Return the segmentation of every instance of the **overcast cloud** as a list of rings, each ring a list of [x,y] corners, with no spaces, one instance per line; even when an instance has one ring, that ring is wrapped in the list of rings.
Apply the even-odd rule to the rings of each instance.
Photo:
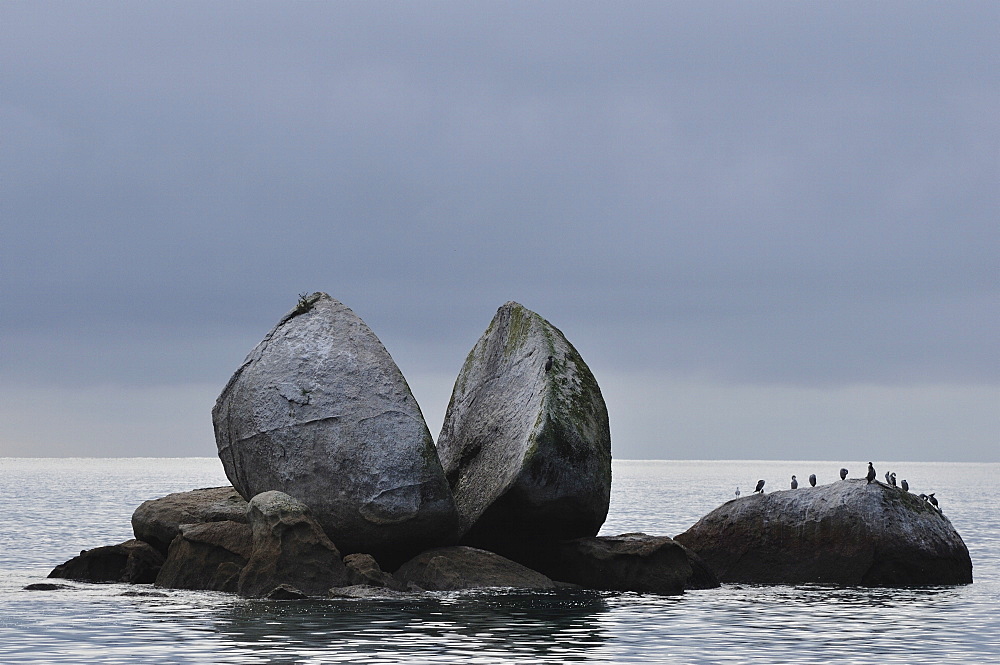
[[[501,303],[515,299],[560,327],[588,361],[609,402],[615,456],[626,458],[1000,460],[1000,4],[993,2],[768,2],[0,3],[0,455],[215,455],[209,409],[245,354],[306,291],[324,290],[356,310],[382,340],[408,378],[436,436],[460,364]]]

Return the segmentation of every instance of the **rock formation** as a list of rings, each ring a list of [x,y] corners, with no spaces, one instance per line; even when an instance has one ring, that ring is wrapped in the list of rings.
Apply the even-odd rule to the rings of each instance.
[[[330,538],[346,553],[366,552],[390,567],[425,549],[455,541],[457,517],[452,496],[423,416],[396,364],[369,327],[346,306],[322,292],[301,297],[298,306],[281,319],[249,355],[226,386],[212,411],[219,456],[233,485],[245,499],[270,490],[280,490],[306,503]]]
[[[180,533],[180,525],[222,521],[226,520],[246,523],[247,502],[231,487],[218,487],[201,489],[170,494],[164,497],[144,502],[134,511],[131,522],[136,538],[152,545],[165,554],[174,538]]]
[[[532,552],[526,552],[526,557],[520,561],[560,582],[567,582],[589,589],[675,595],[687,590],[719,587],[719,583],[714,574],[698,556],[669,537],[632,533],[614,536],[580,538],[547,545]]]
[[[264,597],[283,585],[310,596],[323,596],[333,587],[349,585],[348,574],[337,549],[311,515],[308,506],[288,495],[277,491],[268,491],[253,497],[249,503],[248,516],[252,530],[253,546],[248,559],[239,576],[238,591],[241,595],[251,597]]]
[[[121,544],[99,547],[82,551],[79,555],[57,566],[47,577],[95,582],[153,583],[164,560],[163,555],[147,543],[132,539]]]
[[[408,588],[416,587],[431,591],[444,591],[480,588],[500,587],[546,589],[555,588],[555,583],[544,575],[494,553],[465,546],[454,546],[431,550],[420,554],[401,566],[394,576],[401,585]]]
[[[731,500],[704,517],[675,539],[701,556],[722,582],[798,584],[808,582],[871,586],[910,586],[960,584],[972,582],[972,565],[967,547],[946,517],[918,497],[900,489],[861,480],[848,480],[816,487],[775,492]]]
[[[253,544],[251,527],[246,523],[226,520],[199,524],[185,524],[179,527],[179,533],[170,546],[166,559],[155,581],[158,586],[170,588],[195,589],[234,592],[238,591],[238,577],[251,556]]]
[[[597,382],[578,352],[554,326],[537,314],[510,301],[502,306],[467,358],[457,378],[437,447],[458,508],[464,543],[502,553],[526,541],[594,536],[607,516],[611,482],[610,434],[607,410]]]

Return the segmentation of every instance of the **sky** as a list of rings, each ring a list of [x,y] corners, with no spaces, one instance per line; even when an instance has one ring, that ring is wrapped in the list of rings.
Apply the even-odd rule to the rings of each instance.
[[[247,353],[305,292],[324,291],[348,305],[374,330],[402,369],[436,437],[461,363],[502,303],[514,299],[559,327],[589,363],[609,407],[614,457],[628,459],[757,459],[1000,462],[1000,3],[989,2],[455,2],[0,2],[0,392],[0,456],[215,456],[211,405]]]

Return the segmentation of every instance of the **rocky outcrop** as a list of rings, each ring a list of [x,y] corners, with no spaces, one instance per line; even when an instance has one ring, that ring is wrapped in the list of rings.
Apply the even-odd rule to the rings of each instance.
[[[314,596],[325,595],[331,587],[349,585],[348,575],[337,548],[326,535],[305,504],[286,494],[270,490],[253,497],[249,503],[248,516],[252,530],[253,547],[248,560],[240,574],[237,587],[240,595],[251,597],[265,597],[278,587],[285,585],[305,595]]]
[[[161,498],[145,501],[134,511],[131,522],[135,537],[152,545],[165,554],[173,540],[180,532],[180,525],[222,521],[246,522],[247,503],[233,487],[217,487],[170,494]]]
[[[673,595],[680,594],[687,590],[719,587],[719,583],[712,572],[698,556],[669,537],[634,533],[616,536],[583,538],[560,542],[534,551],[524,563],[558,581],[571,583],[590,589]]]
[[[164,560],[163,555],[147,543],[133,539],[116,545],[105,546],[83,551],[77,556],[58,566],[49,573],[48,577],[94,582],[153,583]]]
[[[437,447],[458,507],[464,543],[503,553],[525,540],[576,538],[595,535],[605,520],[609,505],[611,478],[610,433],[606,406],[595,378],[579,354],[560,331],[536,313],[510,301],[500,308],[490,325],[469,354],[457,378]]]
[[[544,575],[494,553],[465,546],[454,546],[431,550],[420,554],[401,566],[394,575],[398,582],[405,588],[418,588],[430,591],[447,591],[480,588],[503,587],[541,589],[555,589],[555,583]]]
[[[749,496],[729,501],[707,515],[675,539],[699,554],[723,582],[798,584],[809,582],[872,586],[912,586],[972,583],[972,566],[968,549],[947,518],[916,495],[876,482],[870,484],[862,480],[848,480],[826,485]]]
[[[423,416],[396,364],[369,327],[346,306],[322,292],[300,297],[299,305],[280,320],[250,354],[225,387],[212,412],[219,455],[229,479],[245,499],[270,490],[280,490],[306,503],[330,538],[346,553],[367,552],[390,567],[429,547],[455,541],[457,517],[452,496]]]
[[[348,580],[351,586],[363,585],[388,588],[397,590],[402,588],[392,575],[382,570],[375,559],[370,554],[356,553],[344,556],[343,561],[347,569]]]
[[[159,587],[236,592],[239,575],[251,556],[253,546],[251,528],[247,523],[227,521],[181,525],[179,534],[171,544],[166,559],[155,581]]]

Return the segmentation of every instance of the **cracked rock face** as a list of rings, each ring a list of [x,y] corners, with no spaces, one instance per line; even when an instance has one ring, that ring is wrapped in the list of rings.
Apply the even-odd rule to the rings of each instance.
[[[454,503],[423,416],[402,374],[373,331],[345,305],[323,293],[315,293],[301,300],[254,348],[226,386],[212,411],[219,456],[234,487],[247,500],[264,491],[279,490],[304,502],[336,546],[344,553],[363,552],[372,554],[384,565],[399,564],[420,550],[454,541],[456,518]]]
[[[458,507],[464,543],[501,553],[513,553],[523,542],[594,536],[605,520],[609,505],[611,481],[611,445],[607,408],[593,374],[563,334],[542,317],[513,301],[500,308],[490,325],[469,354],[455,384],[437,446]]]

